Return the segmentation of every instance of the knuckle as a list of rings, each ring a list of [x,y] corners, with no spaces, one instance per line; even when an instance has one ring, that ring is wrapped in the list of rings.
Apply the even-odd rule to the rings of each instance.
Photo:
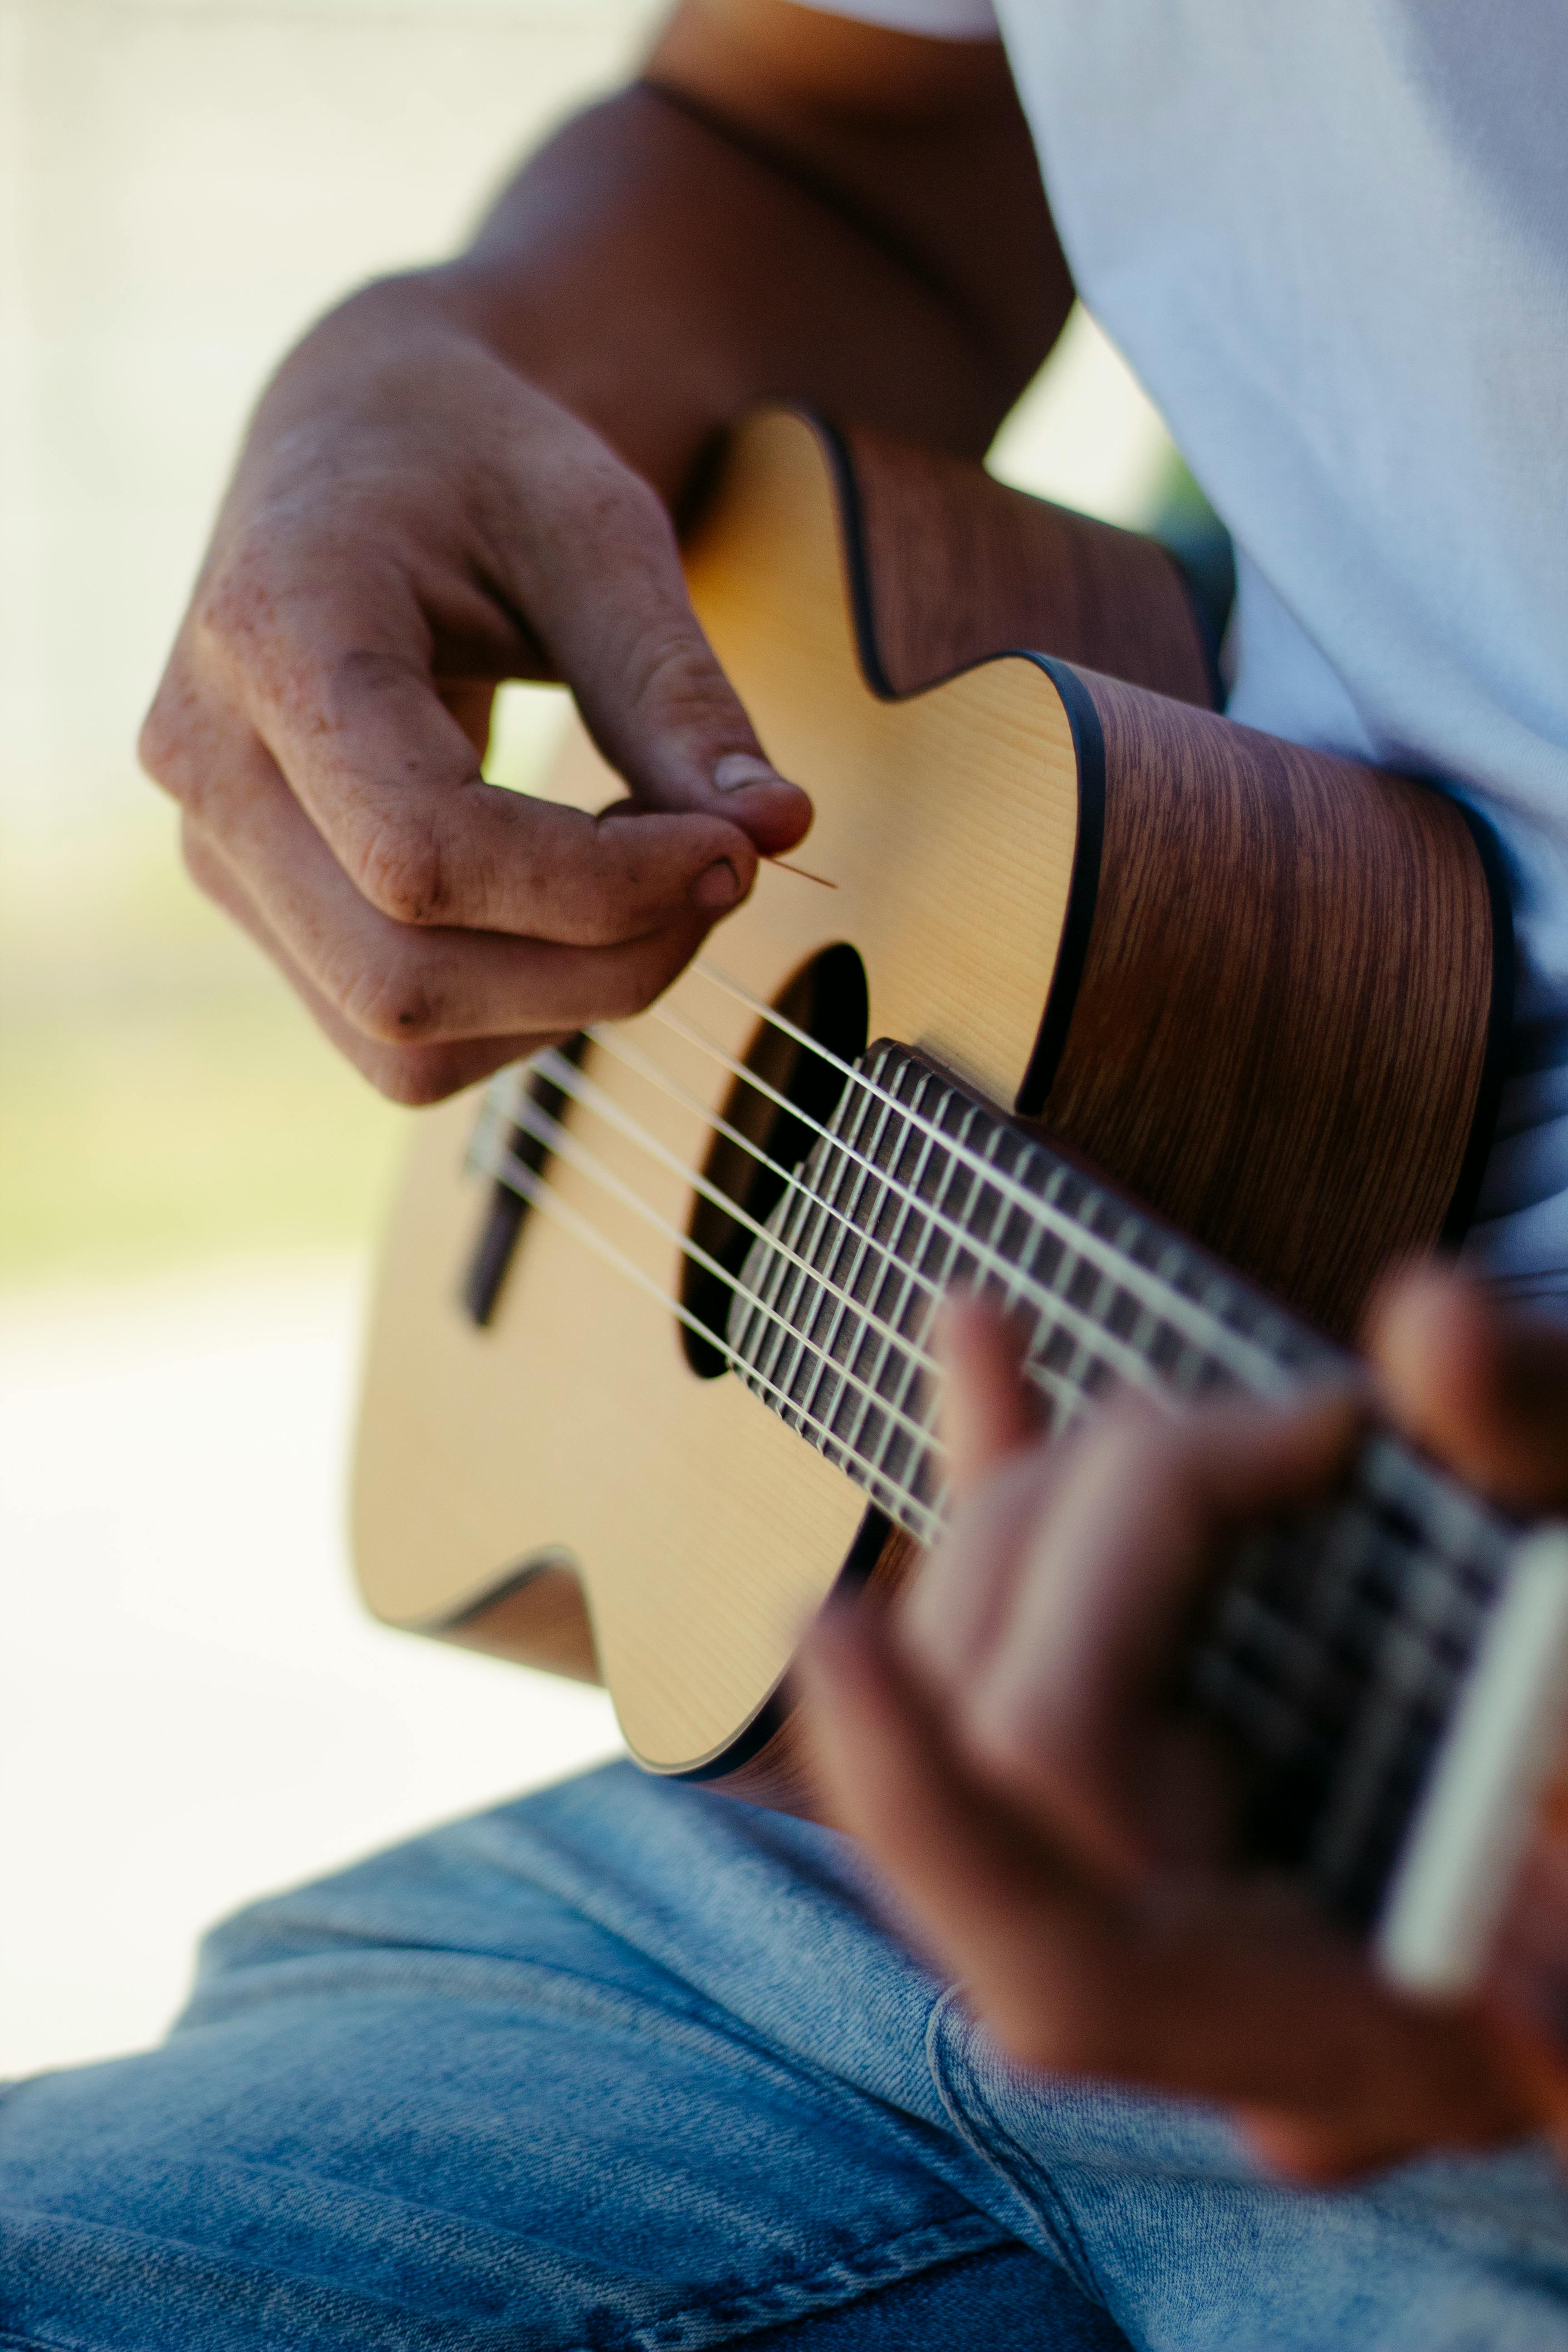
[[[395,950],[369,963],[362,963],[338,977],[331,991],[341,1011],[361,1035],[390,1046],[426,1045],[439,1024],[441,1007],[423,957]]]
[[[252,535],[243,533],[220,563],[200,583],[192,602],[190,622],[192,635],[198,649],[227,658],[263,630],[273,602],[263,550]]]
[[[673,613],[662,624],[647,626],[638,643],[629,681],[635,700],[641,706],[657,706],[663,724],[672,729],[700,726],[712,721],[716,699],[721,696],[727,718],[731,699],[693,617]]]
[[[575,473],[573,515],[574,526],[596,541],[603,539],[622,544],[630,540],[643,543],[649,555],[668,551],[675,557],[676,539],[668,509],[649,481],[602,444],[582,454]]]
[[[638,957],[617,960],[607,973],[603,992],[604,1005],[598,1017],[612,1020],[627,1020],[647,1010],[673,977],[679,965],[666,953],[657,959]]]
[[[450,885],[443,845],[434,824],[422,817],[403,814],[383,816],[369,828],[356,860],[355,878],[362,892],[373,906],[396,921],[416,925],[441,921],[448,907]]]
[[[139,763],[148,777],[184,805],[197,799],[206,763],[199,757],[199,741],[206,730],[195,686],[172,670],[158,690],[139,730],[136,748]]]

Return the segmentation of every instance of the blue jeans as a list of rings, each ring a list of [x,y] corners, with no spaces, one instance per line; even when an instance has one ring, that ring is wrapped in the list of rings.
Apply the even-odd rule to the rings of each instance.
[[[689,2352],[743,2341],[763,2352],[941,2352],[994,2343],[1013,2352],[1088,2352],[1119,2345],[1254,2352],[1568,2350],[1568,2190],[1541,2147],[1410,2166],[1352,2194],[1292,2193],[1262,2179],[1214,2114],[1019,2073],[879,1926],[854,1849],[833,1834],[616,1766],[444,1830],[243,1914],[208,1939],[191,2007],[161,2050],[12,2086],[0,2099],[0,2345],[102,2352]]]

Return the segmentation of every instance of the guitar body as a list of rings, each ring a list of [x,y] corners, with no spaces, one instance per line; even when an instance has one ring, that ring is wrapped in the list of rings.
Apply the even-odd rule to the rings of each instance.
[[[715,1778],[757,1800],[806,1806],[778,1695],[799,1630],[846,1567],[896,1576],[911,1553],[845,1477],[732,1376],[700,1335],[723,1297],[682,1255],[694,1235],[709,1264],[739,1265],[724,1208],[752,1165],[712,1122],[784,1152],[780,1095],[809,1115],[805,1062],[757,1013],[768,1004],[849,1058],[868,1038],[896,1038],[1107,1171],[1162,1214],[1331,1332],[1348,1333],[1381,1268],[1462,1228],[1489,1137],[1507,990],[1503,929],[1481,854],[1456,804],[1412,783],[1252,734],[1213,715],[1205,653],[1175,568],[1151,544],[1005,491],[971,467],[773,413],[737,434],[687,556],[696,607],[773,760],[813,793],[817,817],[800,858],[834,887],[764,865],[752,898],[658,1006],[584,1048],[585,1098],[557,1105],[566,1143],[544,1169],[559,1215],[533,1206],[496,1241],[494,1170],[469,1166],[478,1091],[421,1116],[374,1305],[353,1493],[355,1559],[368,1604],[386,1621],[609,1684],[632,1752],[653,1770]],[[620,789],[577,732],[550,790],[595,807]],[[466,1301],[487,1233],[492,1252],[480,1322]]]

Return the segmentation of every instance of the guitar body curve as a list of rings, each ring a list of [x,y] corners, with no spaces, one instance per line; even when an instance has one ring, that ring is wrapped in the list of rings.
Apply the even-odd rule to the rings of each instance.
[[[898,1576],[914,1547],[866,1517],[863,1496],[731,1376],[705,1377],[675,1307],[717,1117],[737,1117],[734,1068],[756,1055],[759,1015],[846,948],[859,959],[868,1035],[906,1040],[988,1100],[1040,1124],[1325,1328],[1348,1331],[1381,1268],[1438,1240],[1489,1132],[1506,993],[1500,919],[1482,859],[1458,808],[1424,788],[1237,729],[1211,712],[1204,647],[1170,559],[1146,542],[1006,492],[969,466],[773,412],[739,432],[687,555],[696,608],[776,763],[812,791],[818,816],[801,857],[836,887],[764,865],[752,898],[658,1006],[587,1047],[547,1178],[561,1216],[529,1211],[482,1324],[464,1303],[495,1180],[469,1166],[476,1093],[421,1115],[373,1307],[354,1480],[354,1556],[366,1601],[386,1621],[609,1684],[632,1752],[653,1770],[718,1778],[749,1798],[810,1809],[778,1696],[798,1633],[861,1541],[855,1571]],[[577,730],[551,793],[597,807],[619,789]]]

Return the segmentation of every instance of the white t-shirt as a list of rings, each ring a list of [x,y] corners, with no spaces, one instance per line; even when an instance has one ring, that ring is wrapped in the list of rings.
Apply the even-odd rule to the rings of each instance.
[[[1468,796],[1496,824],[1513,868],[1520,966],[1515,1060],[1471,1244],[1502,1283],[1568,1306],[1568,12],[1559,0],[1513,0],[1505,11],[1465,0],[819,0],[826,10],[949,38],[1001,34],[1033,129],[1056,221],[1080,293],[1142,380],[1238,548],[1233,715],[1281,735],[1434,778]]]

